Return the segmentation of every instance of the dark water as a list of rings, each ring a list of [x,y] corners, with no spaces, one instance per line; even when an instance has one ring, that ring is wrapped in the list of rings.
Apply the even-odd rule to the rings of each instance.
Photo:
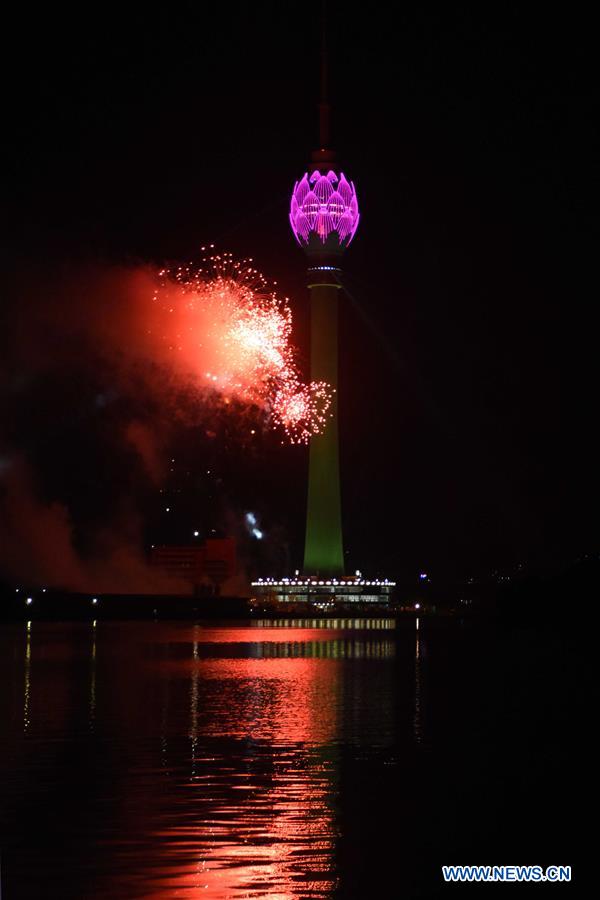
[[[26,624],[3,626],[0,635],[0,795],[2,898],[218,898],[425,897],[479,886],[442,886],[441,864],[572,864],[573,828],[579,802],[571,790],[578,729],[573,707],[579,668],[574,643],[562,634],[494,630],[411,622],[398,630],[368,622],[306,623],[255,623],[245,626],[168,623]]]

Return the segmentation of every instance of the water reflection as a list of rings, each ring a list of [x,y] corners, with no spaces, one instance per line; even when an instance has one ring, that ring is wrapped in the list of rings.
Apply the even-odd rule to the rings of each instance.
[[[30,704],[31,682],[31,633],[32,621],[26,622],[26,641],[25,648],[24,671],[23,709],[23,732],[26,733],[30,724]]]
[[[440,895],[440,860],[485,859],[500,848],[502,859],[516,859],[529,846],[538,857],[561,858],[577,815],[569,784],[573,761],[573,698],[577,698],[580,656],[575,636],[539,635],[432,621],[421,616],[419,623],[406,618],[397,630],[267,623],[223,627],[177,623],[3,623],[0,632],[0,838],[3,896],[15,900],[44,897],[72,900],[208,898],[310,898],[431,897]],[[514,796],[522,787],[530,801],[515,817]],[[569,799],[557,810],[557,795]],[[567,662],[556,671],[557,657]]]
[[[373,747],[391,746],[396,727],[397,643],[383,620],[352,620],[257,622],[239,628],[150,624],[36,625],[36,653],[32,655],[30,624],[22,644],[22,737],[10,731],[0,746],[18,768],[14,791],[9,783],[6,813],[12,824],[12,854],[24,896],[40,894],[39,873],[47,866],[65,887],[62,896],[115,897],[126,881],[128,897],[309,898],[331,897],[337,886],[336,849],[340,830],[338,809],[341,747],[366,741]],[[38,808],[38,788],[43,782],[50,806],[59,803],[64,815],[53,824],[60,846],[81,845],[81,856],[71,865],[42,843],[27,847],[27,812]]]
[[[134,879],[145,897],[171,897],[179,891],[215,898],[242,897],[328,897],[335,885],[334,854],[335,832],[330,764],[315,760],[308,766],[303,752],[291,747],[277,759],[264,747],[231,747],[226,755],[215,754],[214,749],[197,743],[193,775],[186,784],[180,783],[181,796],[172,812],[163,814],[161,827],[152,833],[154,854],[145,871]]]
[[[90,662],[90,685],[89,708],[89,727],[92,732],[94,730],[96,707],[96,636],[97,620],[92,621],[92,636]]]
[[[212,644],[196,643],[194,651],[195,659],[211,658],[224,652],[228,656],[239,656],[244,657],[248,654],[257,659],[268,658],[284,658],[297,657],[341,659],[346,658],[389,658],[395,654],[395,642],[391,640],[373,639],[358,640],[354,638],[340,637],[332,637],[328,639],[303,638],[297,634],[284,641],[277,640],[236,643],[236,647],[231,645],[223,652],[221,648],[217,651]]]
[[[175,662],[176,677],[189,675],[191,774],[186,790],[193,813],[188,822],[177,816],[173,824],[154,833],[162,848],[162,864],[153,875],[153,882],[161,881],[149,896],[163,897],[165,891],[192,890],[214,898],[243,897],[329,897],[335,886],[334,759],[320,750],[335,739],[339,710],[339,667],[333,660],[343,657],[344,642],[337,638],[330,642],[309,640],[305,632],[293,634],[294,641],[253,641],[257,634],[253,629],[202,630],[195,628],[188,660]],[[216,752],[213,741],[233,741],[226,757]],[[168,727],[162,739],[168,742]],[[213,651],[218,644],[220,657]],[[306,745],[315,747],[307,754]]]
[[[422,742],[422,719],[421,702],[422,684],[420,636],[420,620],[418,616],[415,621],[415,696],[414,705],[413,728],[415,740],[418,745]]]

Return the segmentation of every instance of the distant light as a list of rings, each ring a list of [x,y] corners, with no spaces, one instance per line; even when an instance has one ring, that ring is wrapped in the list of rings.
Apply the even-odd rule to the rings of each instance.
[[[42,588],[42,592],[46,592],[47,589],[46,588]]]
[[[95,597],[93,598],[92,599],[92,604],[94,604],[94,605],[98,603],[98,599]]]
[[[194,531],[194,536],[197,537],[199,536],[199,531],[195,530],[197,531]]]
[[[167,512],[170,512],[170,508],[168,506],[166,509]]]
[[[420,603],[415,603],[415,607],[414,608],[418,610],[419,608],[420,610]]]
[[[30,605],[33,603],[33,599],[32,597],[28,597],[26,600],[26,604],[29,605]]]
[[[421,574],[419,576],[420,580],[424,580],[428,578],[428,577],[427,573],[420,573]]]
[[[252,533],[255,538],[259,540],[262,540],[263,536],[263,532],[257,528],[252,528]]]
[[[247,524],[251,526],[255,526],[257,524],[257,520],[255,514],[252,512],[248,512],[245,517],[246,519]]]

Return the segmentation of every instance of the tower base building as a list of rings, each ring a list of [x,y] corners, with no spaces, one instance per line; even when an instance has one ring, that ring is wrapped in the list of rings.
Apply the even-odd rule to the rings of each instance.
[[[387,608],[390,604],[395,583],[388,580],[366,580],[359,576],[324,579],[314,576],[298,576],[276,580],[271,578],[261,579],[252,583],[255,599],[267,603],[281,605],[282,609],[300,605],[306,605],[324,612],[345,608],[350,611],[359,607],[372,610],[383,607]]]

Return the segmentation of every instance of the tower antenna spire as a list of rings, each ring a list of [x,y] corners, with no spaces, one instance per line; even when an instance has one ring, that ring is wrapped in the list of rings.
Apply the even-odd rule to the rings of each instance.
[[[330,150],[330,133],[331,111],[328,94],[328,58],[327,35],[327,5],[326,0],[323,0],[321,13],[321,87],[319,107],[319,150]]]

